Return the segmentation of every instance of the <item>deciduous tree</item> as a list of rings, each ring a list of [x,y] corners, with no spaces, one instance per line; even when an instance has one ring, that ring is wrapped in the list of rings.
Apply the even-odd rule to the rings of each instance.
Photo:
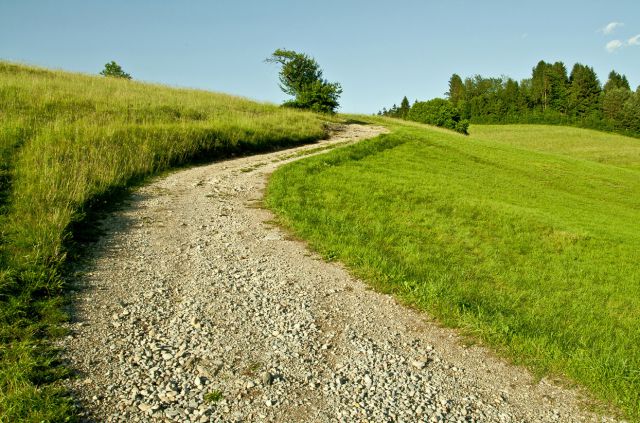
[[[602,108],[604,117],[615,122],[621,121],[623,117],[623,111],[625,104],[633,94],[631,91],[623,88],[610,88],[604,92],[602,103]]]
[[[561,112],[565,112],[567,108],[567,99],[569,82],[565,65],[561,62],[556,62],[552,64],[540,61],[532,71],[532,98],[534,102],[543,112],[550,108],[550,109]]]
[[[620,124],[624,129],[635,133],[640,135],[640,89],[638,89],[637,92],[630,96],[625,103],[622,110]]]
[[[323,73],[316,60],[306,54],[284,49],[277,49],[265,62],[280,64],[281,68],[279,73],[280,89],[295,99],[284,102],[284,106],[310,109],[314,111],[334,113],[339,104],[338,99],[342,92],[341,84],[335,82],[331,83],[323,78]]]
[[[408,119],[419,122],[442,127],[454,130],[467,135],[469,122],[461,118],[460,111],[447,100],[438,98],[424,102],[418,102],[413,105],[408,115]]]

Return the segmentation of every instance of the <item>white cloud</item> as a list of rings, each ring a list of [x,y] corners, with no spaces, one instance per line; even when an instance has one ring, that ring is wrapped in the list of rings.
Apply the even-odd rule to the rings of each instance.
[[[630,46],[636,45],[640,45],[640,34],[637,35],[628,39],[627,44]]]
[[[624,45],[622,41],[618,40],[612,40],[606,44],[606,50],[611,53],[623,47]]]
[[[604,27],[600,30],[605,34],[612,34],[615,30],[616,28],[624,26],[624,23],[616,22],[610,22]]]

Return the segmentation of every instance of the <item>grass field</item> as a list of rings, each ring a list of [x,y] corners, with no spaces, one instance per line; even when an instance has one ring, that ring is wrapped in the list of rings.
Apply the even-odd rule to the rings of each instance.
[[[496,347],[516,362],[527,365],[540,374],[564,375],[586,387],[597,397],[618,407],[631,419],[640,419],[640,196],[640,140],[572,128],[537,126],[471,126],[469,137],[417,125],[386,120],[393,133],[284,166],[273,175],[268,188],[267,205],[278,213],[282,222],[327,258],[339,260],[382,292],[393,292],[410,304],[435,314],[441,321]]]
[[[97,204],[108,200],[110,194],[166,169],[198,160],[207,160],[271,149],[317,140],[325,135],[324,124],[326,117],[281,108],[225,95],[193,90],[181,90],[130,81],[57,72],[0,62],[0,422],[33,421],[63,421],[74,418],[66,392],[57,387],[56,381],[65,375],[65,369],[58,364],[51,340],[61,333],[59,323],[65,319],[61,306],[63,302],[63,270],[73,238],[72,228]]]
[[[639,139],[587,129],[578,131],[571,127],[538,125],[475,125],[471,134],[473,139],[499,142],[503,144],[539,151],[565,155],[575,158],[640,170],[640,144]]]

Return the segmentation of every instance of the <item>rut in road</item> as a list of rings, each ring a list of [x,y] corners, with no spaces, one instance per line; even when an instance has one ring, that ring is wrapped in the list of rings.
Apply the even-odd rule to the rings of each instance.
[[[376,136],[385,128],[349,124],[327,141],[294,149],[211,164],[179,171],[157,180],[131,194],[127,205],[100,223],[106,234],[92,247],[87,262],[77,271],[74,318],[63,344],[67,359],[81,376],[69,382],[88,421],[248,421],[297,422],[467,421],[533,422],[610,421],[583,410],[580,394],[533,378],[526,370],[505,363],[480,346],[466,346],[454,331],[441,328],[427,316],[397,304],[392,297],[371,291],[364,283],[351,277],[340,264],[325,262],[272,223],[273,215],[259,207],[267,175],[280,165],[321,147]]]

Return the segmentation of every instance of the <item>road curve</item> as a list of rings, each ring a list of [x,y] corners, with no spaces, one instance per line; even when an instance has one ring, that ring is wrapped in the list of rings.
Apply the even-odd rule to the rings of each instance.
[[[290,150],[242,158],[177,171],[135,191],[123,207],[100,222],[105,235],[93,245],[72,279],[74,311],[69,334],[62,342],[65,357],[79,375],[68,383],[77,398],[85,420],[114,422],[151,421],[389,422],[438,421],[553,422],[614,421],[585,411],[582,394],[533,377],[525,369],[508,364],[481,346],[467,346],[453,330],[441,328],[426,315],[399,305],[392,297],[371,291],[366,284],[350,276],[340,264],[325,262],[272,223],[273,215],[259,207],[267,176],[280,165],[329,145],[376,136],[383,128],[349,124],[327,141]]]

